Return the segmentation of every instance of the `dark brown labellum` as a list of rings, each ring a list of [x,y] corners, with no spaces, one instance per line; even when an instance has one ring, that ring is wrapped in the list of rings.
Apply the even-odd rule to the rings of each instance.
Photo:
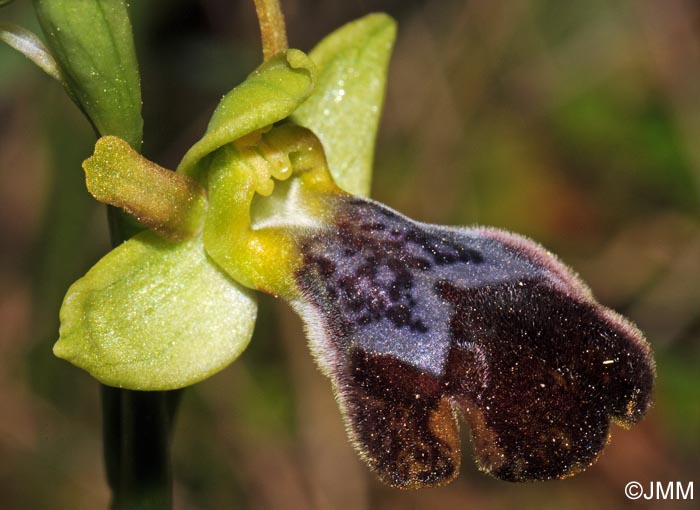
[[[327,228],[298,236],[303,262],[295,277],[304,297],[294,304],[306,322],[317,359],[334,384],[353,441],[360,454],[388,485],[411,488],[444,484],[457,475],[460,457],[456,412],[469,422],[480,469],[511,482],[568,476],[590,465],[607,442],[610,420],[629,425],[639,420],[649,408],[655,372],[650,348],[635,325],[594,301],[588,288],[571,271],[537,243],[496,229],[449,228],[417,223],[372,201],[344,196],[333,203],[334,221]]]

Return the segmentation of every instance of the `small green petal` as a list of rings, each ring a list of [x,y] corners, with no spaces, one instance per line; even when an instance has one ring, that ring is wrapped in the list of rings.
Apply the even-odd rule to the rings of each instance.
[[[357,195],[367,196],[370,190],[375,140],[384,97],[388,63],[396,33],[396,22],[385,14],[371,14],[348,24],[335,31],[321,41],[309,55],[319,69],[318,81],[313,94],[291,117],[296,123],[313,131],[323,143],[330,170],[336,182],[342,189]]]
[[[193,178],[165,169],[148,160],[132,149],[126,141],[114,136],[107,136],[99,139],[95,147],[94,155],[83,162],[88,190],[98,200],[123,209],[135,217],[144,225],[170,241],[179,241],[190,238],[201,232],[206,210],[205,190]]]
[[[218,148],[257,130],[268,126],[289,116],[312,92],[315,80],[315,65],[302,51],[290,49],[265,62],[242,83],[227,94],[220,102],[211,119],[205,135],[184,155],[177,172],[196,177],[200,169],[198,163],[206,156]]]
[[[253,331],[257,307],[253,294],[231,281],[205,254],[200,236],[175,245],[161,239],[151,232],[144,232],[121,245],[101,259],[87,274],[72,285],[65,298],[60,314],[61,321],[60,338],[53,348],[56,355],[87,371],[104,384],[136,390],[170,390],[193,384],[219,371],[236,359],[248,344]]]

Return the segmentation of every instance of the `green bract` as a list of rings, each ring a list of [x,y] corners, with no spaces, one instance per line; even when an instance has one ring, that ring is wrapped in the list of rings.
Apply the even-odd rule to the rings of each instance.
[[[396,33],[396,22],[385,14],[371,14],[348,24],[329,35],[314,48],[309,55],[319,69],[318,85],[314,93],[292,116],[292,120],[314,132],[323,144],[330,170],[337,184],[346,191],[357,195],[368,196],[370,189],[375,139],[384,96],[388,63]]]
[[[35,8],[49,47],[61,70],[68,87],[97,130],[102,135],[114,135],[124,139],[137,150],[141,147],[142,129],[140,79],[126,3],[121,0],[34,0]]]
[[[333,155],[333,173],[346,189],[366,194],[369,188],[374,137],[383,95],[387,61],[395,31],[392,19],[374,14],[340,29],[320,44],[310,58],[299,50],[288,50],[269,59],[221,100],[203,137],[185,154],[175,175],[156,167],[113,137],[100,140],[95,155],[84,164],[95,197],[135,213],[147,224],[172,240],[192,235],[196,236],[176,244],[159,238],[152,232],[141,233],[106,256],[70,288],[62,306],[60,338],[55,347],[55,354],[86,370],[105,384],[138,390],[166,390],[186,386],[212,375],[237,357],[251,338],[257,309],[252,294],[227,276],[206,254],[201,235],[196,228],[199,216],[218,217],[212,203],[191,209],[192,196],[197,196],[197,186],[187,182],[193,177],[204,185],[216,165],[224,164],[228,159],[215,156],[245,136],[258,137],[277,123],[300,111],[293,119],[310,127]],[[275,247],[260,255],[273,262],[284,253]],[[206,240],[225,252],[225,240]],[[335,100],[340,82],[346,84],[340,101]],[[233,190],[231,200],[238,200],[239,190]],[[248,216],[235,221],[250,221]]]

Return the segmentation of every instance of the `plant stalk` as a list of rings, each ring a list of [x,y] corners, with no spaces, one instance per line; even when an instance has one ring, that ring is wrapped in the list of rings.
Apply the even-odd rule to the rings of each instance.
[[[101,385],[104,455],[107,479],[112,493],[110,508],[114,510],[172,510],[172,474],[170,448],[175,418],[182,390],[162,392],[128,390]],[[112,243],[115,247],[129,237],[130,225],[124,213],[112,207],[108,207],[108,214]]]
[[[107,479],[112,492],[111,510],[172,510],[172,474],[170,446],[177,409],[183,390],[160,392],[127,390],[101,385],[104,453]],[[263,55],[265,60],[288,48],[285,23],[278,0],[254,0],[261,32]],[[135,233],[133,226],[126,215],[119,210],[108,206],[108,218],[112,245],[116,247]]]
[[[284,17],[278,0],[254,0],[255,6],[260,27],[264,60],[267,60],[276,54],[287,49],[288,45]]]

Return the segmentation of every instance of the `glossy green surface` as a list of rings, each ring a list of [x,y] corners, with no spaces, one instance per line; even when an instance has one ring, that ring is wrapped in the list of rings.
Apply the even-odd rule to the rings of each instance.
[[[371,14],[343,26],[326,37],[308,54],[319,69],[318,82],[313,94],[292,116],[292,120],[312,130],[322,141],[331,172],[337,184],[344,190],[357,195],[368,196],[370,191],[376,134],[384,98],[388,63],[396,34],[396,22],[386,14]]]
[[[231,280],[215,266],[205,254],[200,237],[179,243],[170,243],[149,232],[144,232],[126,242],[102,258],[87,274],[72,285],[65,298],[61,311],[60,338],[54,348],[55,354],[86,370],[104,384],[138,390],[158,390],[173,389],[193,384],[215,373],[238,357],[250,340],[255,322],[256,308],[254,296]]]

